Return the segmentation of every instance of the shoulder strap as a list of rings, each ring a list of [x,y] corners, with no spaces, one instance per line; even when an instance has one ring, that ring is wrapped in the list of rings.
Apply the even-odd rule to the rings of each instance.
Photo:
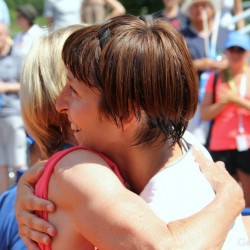
[[[212,95],[212,103],[215,103],[216,91],[216,86],[219,74],[219,71],[216,71],[214,74],[213,84],[212,89],[213,90]],[[214,122],[214,120],[215,119],[211,120],[208,133],[207,136],[205,144],[205,146],[209,151],[210,143],[211,134]]]
[[[212,103],[215,103],[216,90],[216,86],[219,74],[219,71],[216,71],[214,75],[213,84],[212,100]]]

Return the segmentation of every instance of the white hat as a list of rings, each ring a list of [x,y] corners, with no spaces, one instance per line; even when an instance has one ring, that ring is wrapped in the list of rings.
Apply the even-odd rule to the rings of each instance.
[[[214,0],[185,0],[181,7],[181,11],[184,15],[188,16],[189,14],[189,10],[190,6],[196,3],[201,2],[206,2],[210,3],[214,10],[216,11],[216,10],[218,6]]]

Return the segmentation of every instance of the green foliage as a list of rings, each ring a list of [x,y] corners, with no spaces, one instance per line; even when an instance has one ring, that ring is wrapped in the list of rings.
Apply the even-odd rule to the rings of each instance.
[[[44,0],[6,0],[6,2],[10,10],[15,10],[18,6],[29,3],[33,5],[36,9],[38,11],[39,15],[42,15],[43,13],[43,8]]]
[[[141,15],[150,14],[163,8],[163,5],[162,0],[120,0],[120,2],[125,6],[127,14]]]

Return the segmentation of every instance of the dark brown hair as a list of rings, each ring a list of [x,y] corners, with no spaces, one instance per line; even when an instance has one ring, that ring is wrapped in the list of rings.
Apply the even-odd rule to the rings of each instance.
[[[125,120],[131,114],[135,114],[138,119],[146,117],[147,123],[137,134],[135,143],[140,144],[154,141],[160,136],[164,141],[172,137],[173,143],[180,140],[188,124],[189,119],[194,115],[196,109],[198,97],[198,80],[196,71],[183,38],[171,25],[159,20],[151,22],[142,17],[139,18],[131,15],[124,15],[110,20],[101,25],[94,25],[75,32],[67,39],[63,49],[63,59],[68,68],[76,78],[91,88],[96,88],[102,93],[102,101],[100,105],[100,112],[113,120],[117,123]]]

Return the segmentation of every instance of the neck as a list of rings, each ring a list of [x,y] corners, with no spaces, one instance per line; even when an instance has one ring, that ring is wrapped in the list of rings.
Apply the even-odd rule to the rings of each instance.
[[[235,76],[242,73],[243,71],[244,73],[244,70],[245,64],[242,65],[241,63],[241,65],[237,66],[239,65],[230,68],[230,69],[232,76]]]
[[[171,7],[169,7],[165,9],[164,14],[166,18],[171,18],[177,16],[179,9],[178,5],[174,5]]]
[[[23,27],[23,32],[25,33],[33,26],[29,24],[25,25]]]
[[[150,179],[159,171],[178,159],[182,155],[182,151],[177,143],[173,148],[169,148],[170,143],[166,142],[163,146],[150,145],[145,147],[135,146],[131,146],[120,148],[120,151],[112,152],[112,155],[108,155],[119,167],[119,169],[126,182],[130,185],[131,191],[132,191],[138,194],[142,191]],[[112,147],[117,149],[119,146],[115,147]]]
[[[204,30],[203,22],[202,21],[198,21],[196,22],[192,22],[192,25],[194,29],[201,33],[202,32],[206,32],[206,30]],[[207,23],[208,29],[209,34],[212,30],[213,26],[213,21],[211,20],[209,21],[208,19],[208,25]]]

